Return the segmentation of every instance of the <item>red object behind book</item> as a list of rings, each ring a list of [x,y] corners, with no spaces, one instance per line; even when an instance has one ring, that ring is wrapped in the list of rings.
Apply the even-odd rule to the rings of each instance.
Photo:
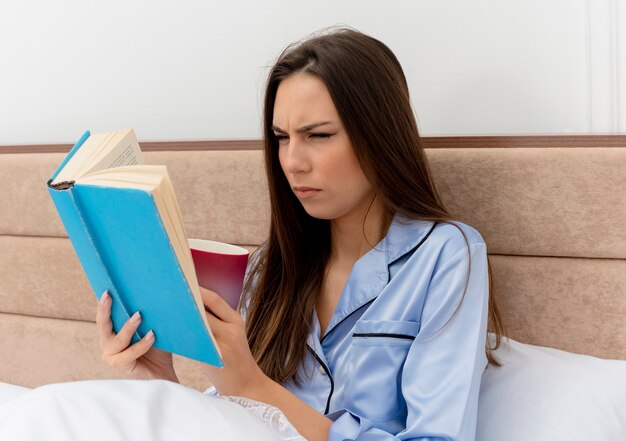
[[[242,291],[245,273],[248,261],[249,253],[246,249],[228,244],[200,239],[188,239],[199,285],[215,292],[222,296],[233,309],[237,309]]]

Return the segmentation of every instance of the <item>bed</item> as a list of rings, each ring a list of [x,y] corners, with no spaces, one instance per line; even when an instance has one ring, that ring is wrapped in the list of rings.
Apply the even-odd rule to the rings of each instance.
[[[497,297],[510,341],[496,353],[505,366],[485,370],[481,392],[478,440],[583,439],[586,433],[600,440],[626,440],[626,136],[547,136],[501,137],[424,137],[424,143],[437,185],[450,212],[480,231],[487,244]],[[0,382],[31,388],[56,383],[81,380],[120,378],[100,360],[95,325],[95,299],[46,190],[45,182],[64,156],[69,146],[44,146],[0,147],[0,171],[5,183],[0,202]],[[227,242],[253,249],[265,239],[269,213],[259,141],[208,141],[204,142],[142,143],[148,163],[167,165],[178,196],[188,236]],[[182,384],[200,392],[209,386],[198,363],[176,357]]]

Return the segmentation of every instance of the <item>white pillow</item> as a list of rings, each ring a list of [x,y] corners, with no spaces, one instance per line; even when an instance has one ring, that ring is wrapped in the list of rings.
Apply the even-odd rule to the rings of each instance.
[[[599,440],[606,441],[626,441],[626,361],[601,359],[544,347],[523,344],[506,338],[499,349],[494,352],[503,367],[490,367],[483,373],[478,411],[477,441],[579,441]]]

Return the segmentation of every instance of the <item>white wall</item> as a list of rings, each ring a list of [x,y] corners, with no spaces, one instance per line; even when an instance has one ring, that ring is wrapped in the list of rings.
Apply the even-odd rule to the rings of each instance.
[[[0,145],[73,142],[86,128],[98,132],[133,126],[141,140],[256,138],[260,136],[261,95],[267,68],[285,45],[321,28],[336,24],[347,24],[379,38],[391,47],[405,68],[422,134],[614,133],[626,130],[626,0],[357,0],[301,2],[292,0],[233,0],[211,1],[118,0],[98,1],[0,0]]]

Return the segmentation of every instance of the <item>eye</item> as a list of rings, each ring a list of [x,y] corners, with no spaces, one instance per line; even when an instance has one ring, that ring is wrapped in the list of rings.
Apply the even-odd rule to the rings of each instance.
[[[321,138],[329,138],[335,134],[325,133],[314,133],[310,135],[312,136],[310,137]]]
[[[275,133],[274,137],[279,143],[283,141],[288,139],[288,136],[284,135],[276,135]]]

